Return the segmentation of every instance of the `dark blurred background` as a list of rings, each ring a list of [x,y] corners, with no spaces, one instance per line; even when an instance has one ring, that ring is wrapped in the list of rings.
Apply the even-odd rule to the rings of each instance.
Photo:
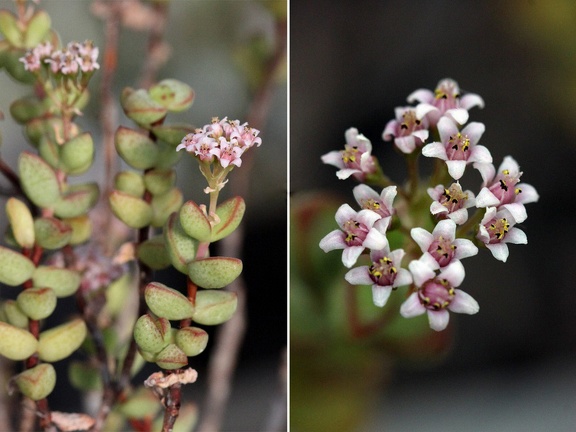
[[[251,170],[247,162],[229,175],[230,181],[221,194],[221,201],[229,197],[236,177],[248,176],[249,189],[244,197],[247,206],[244,222],[246,236],[242,259],[247,290],[247,329],[239,356],[230,399],[222,427],[223,431],[246,431],[265,430],[282,398],[282,376],[287,338],[286,254],[287,172],[287,97],[285,63],[273,88],[265,124],[261,125],[262,146],[253,150]],[[215,116],[246,121],[252,98],[250,77],[244,69],[249,61],[245,47],[260,37],[264,44],[274,44],[274,20],[265,6],[260,1],[202,1],[174,0],[168,2],[169,12],[165,40],[170,48],[170,56],[158,75],[158,79],[175,78],[192,86],[196,93],[194,104],[188,111],[169,115],[169,122],[185,122],[200,128]],[[91,14],[91,0],[41,0],[38,7],[46,9],[52,20],[52,27],[60,34],[62,42],[92,40],[100,47],[100,65],[104,49],[103,22]],[[6,117],[1,126],[3,139],[2,156],[12,166],[16,166],[17,154],[31,148],[25,141],[22,129],[9,117],[9,103],[31,91],[2,73],[0,77],[0,109]],[[114,79],[114,89],[117,95],[127,86],[136,87],[148,41],[146,32],[125,28],[121,31],[117,74]],[[104,180],[99,116],[101,107],[98,90],[100,77],[97,71],[91,84],[92,97],[83,117],[78,120],[84,129],[92,133],[97,147],[96,163],[87,174],[72,183],[88,179]],[[193,157],[183,157],[178,166],[178,184],[186,200],[192,199],[201,204],[207,197],[202,191],[206,184]],[[201,411],[206,392],[207,360],[216,341],[216,328],[206,328],[211,337],[206,353],[190,359],[190,365],[199,371],[198,383],[184,387],[184,400],[199,403]],[[65,383],[66,367],[60,362],[56,365],[59,375],[59,387],[51,397],[52,408],[68,411],[80,399]],[[186,279],[180,273],[163,271],[156,275],[157,279],[176,288],[184,288]],[[132,122],[124,116],[117,102],[118,124],[133,127]],[[8,298],[17,294],[13,288],[1,287],[1,298]],[[65,299],[59,307],[73,311],[74,299]],[[138,377],[142,379],[157,368],[149,367]],[[0,216],[0,228],[3,233],[6,223],[5,216]],[[1,7],[13,10],[13,3],[8,1]]]
[[[532,430],[567,431],[576,430],[576,373],[575,352],[576,345],[575,234],[574,218],[576,189],[573,172],[576,161],[576,124],[573,107],[576,101],[576,3],[570,0],[450,1],[317,1],[291,0],[290,5],[291,32],[290,83],[290,189],[293,196],[314,190],[340,194],[343,202],[354,203],[351,192],[354,182],[337,180],[334,167],[321,164],[320,155],[343,148],[345,130],[354,126],[371,141],[385,173],[397,181],[403,181],[404,161],[381,136],[386,123],[394,117],[394,107],[408,105],[405,97],[418,88],[434,89],[441,78],[455,78],[463,92],[477,93],[485,100],[485,109],[472,108],[469,120],[483,122],[487,129],[479,142],[490,149],[497,168],[505,155],[513,155],[524,174],[521,180],[534,186],[540,194],[540,202],[527,205],[528,219],[521,225],[528,237],[528,245],[511,245],[508,263],[497,262],[486,250],[465,262],[466,277],[462,288],[480,302],[480,313],[472,317],[451,315],[456,324],[455,342],[445,361],[427,370],[398,365],[365,430],[385,431],[521,431]],[[476,171],[465,176],[477,179],[467,186],[478,192],[481,179]]]

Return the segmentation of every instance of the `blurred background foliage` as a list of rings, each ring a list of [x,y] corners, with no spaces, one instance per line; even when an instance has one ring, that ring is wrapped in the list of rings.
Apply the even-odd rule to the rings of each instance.
[[[576,400],[573,392],[575,364],[576,337],[574,243],[575,184],[571,179],[576,157],[576,131],[573,106],[576,99],[576,4],[570,0],[487,2],[439,0],[423,2],[391,0],[358,2],[347,0],[340,2],[291,0],[290,144],[291,233],[291,425],[298,431],[320,430],[329,423],[329,430],[397,431],[570,430],[576,420],[572,408]],[[508,263],[497,262],[486,250],[465,262],[466,276],[462,288],[478,300],[481,312],[473,317],[452,315],[441,344],[424,332],[425,341],[413,345],[408,334],[400,339],[406,349],[402,353],[384,337],[352,339],[344,310],[333,307],[336,302],[347,303],[339,252],[312,251],[324,235],[337,227],[333,216],[340,203],[355,204],[351,192],[355,182],[337,180],[334,167],[321,164],[320,156],[343,146],[345,129],[355,127],[370,139],[384,172],[397,182],[405,181],[404,161],[380,136],[395,107],[407,105],[406,97],[417,88],[433,89],[439,80],[448,77],[455,79],[463,90],[481,95],[487,106],[470,111],[470,120],[483,122],[487,129],[479,143],[489,147],[497,167],[506,155],[514,156],[524,174],[521,180],[536,187],[541,201],[527,206],[529,219],[521,225],[528,236],[528,246],[512,246]],[[481,177],[474,171],[465,176],[462,185],[478,193]],[[321,370],[323,374],[318,392],[312,391]]]

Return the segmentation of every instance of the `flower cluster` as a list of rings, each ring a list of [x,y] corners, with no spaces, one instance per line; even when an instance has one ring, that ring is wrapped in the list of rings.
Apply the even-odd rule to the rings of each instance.
[[[198,158],[201,162],[211,163],[216,159],[223,168],[227,168],[230,165],[241,166],[241,157],[245,151],[255,145],[260,146],[263,141],[258,136],[260,131],[254,128],[249,127],[247,123],[241,124],[239,120],[228,120],[226,116],[220,121],[216,116],[211,123],[197,129],[194,133],[190,133],[186,135],[176,149],[177,151],[184,149]]]
[[[71,42],[67,44],[66,48],[61,49],[57,49],[49,42],[44,42],[27,52],[20,60],[24,65],[25,69],[31,72],[38,72],[43,65],[49,68],[50,72],[55,75],[59,74],[69,76],[76,76],[80,71],[84,73],[89,73],[100,68],[97,60],[99,52],[99,48],[94,46],[92,41],[86,41],[83,43],[75,42]]]
[[[345,149],[322,155],[322,162],[338,167],[337,177],[342,180],[351,177],[362,183],[354,188],[354,195],[361,210],[357,211],[347,204],[341,206],[335,215],[339,227],[321,239],[320,246],[325,252],[342,248],[342,262],[349,270],[344,277],[351,285],[371,285],[374,304],[382,308],[393,291],[400,286],[409,286],[406,300],[400,308],[401,315],[407,318],[427,313],[431,329],[439,331],[448,327],[449,311],[470,314],[478,313],[478,303],[460,288],[466,274],[461,260],[476,255],[480,248],[489,250],[496,259],[505,262],[509,254],[507,243],[528,243],[525,233],[516,226],[527,219],[525,204],[537,201],[539,197],[534,187],[520,182],[521,173],[518,163],[508,155],[496,171],[489,149],[478,144],[486,127],[480,122],[468,122],[470,108],[485,106],[482,98],[474,93],[461,96],[458,84],[452,78],[440,81],[435,91],[420,89],[408,96],[408,102],[416,105],[395,108],[395,118],[387,123],[382,134],[384,141],[392,141],[408,163],[410,180],[407,188],[396,185],[379,171],[377,159],[371,155],[372,143],[354,128],[347,130]],[[427,186],[421,188],[415,160],[421,155],[438,159]],[[480,172],[483,182],[478,193],[463,189],[459,182],[469,164]],[[388,233],[397,230],[403,247],[391,250]],[[352,268],[363,255],[367,256],[368,264]],[[422,198],[427,196],[430,203],[423,213]],[[410,258],[406,269],[401,266],[404,256]],[[381,194],[367,185],[383,187]],[[470,218],[468,210],[477,209]]]

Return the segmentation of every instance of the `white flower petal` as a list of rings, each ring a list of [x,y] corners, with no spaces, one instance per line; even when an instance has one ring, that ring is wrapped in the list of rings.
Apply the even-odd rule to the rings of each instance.
[[[442,117],[438,122],[437,127],[441,142],[443,143],[447,143],[452,135],[456,135],[459,131],[457,125],[453,120],[448,117]]]
[[[434,236],[425,229],[420,227],[415,228],[411,229],[411,236],[418,245],[422,251],[422,252],[426,252],[434,240]]]
[[[412,153],[416,147],[416,144],[415,137],[411,135],[410,135],[408,136],[407,136],[395,138],[394,143],[403,153],[408,154]]]
[[[479,171],[481,175],[483,180],[482,187],[487,186],[492,180],[495,176],[496,171],[494,165],[491,163],[484,163],[474,162],[473,167]]]
[[[464,173],[466,165],[466,161],[460,160],[448,160],[446,162],[449,174],[455,180],[459,180],[462,176]]]
[[[461,125],[467,122],[469,117],[469,114],[467,110],[463,108],[454,108],[447,110],[444,114],[444,115],[451,118],[459,124]]]
[[[393,202],[397,194],[397,187],[395,186],[388,186],[382,190],[381,195],[380,193],[380,198],[383,203],[385,207],[391,209],[393,206]]]
[[[465,276],[465,272],[464,267],[459,260],[453,261],[447,266],[442,269],[440,273],[439,278],[446,279],[450,283],[452,287],[456,287],[460,286]]]
[[[474,256],[478,254],[478,249],[473,242],[467,239],[456,239],[452,242],[456,247],[454,258],[460,260],[467,257]]]
[[[527,237],[523,230],[518,229],[520,228],[512,227],[508,232],[505,237],[504,239],[507,243],[520,244],[527,244]]]
[[[460,101],[461,106],[465,109],[468,110],[473,107],[478,106],[479,108],[483,108],[484,106],[484,101],[479,95],[471,93],[468,93],[463,96]]]
[[[448,307],[452,311],[458,313],[462,313],[471,315],[476,314],[479,310],[479,305],[473,297],[461,290],[455,289],[455,295]]]
[[[411,284],[412,282],[412,277],[411,273],[407,270],[403,268],[399,268],[396,277],[394,281],[393,287],[399,287]]]
[[[470,139],[470,143],[472,147],[476,146],[476,145],[485,131],[485,124],[478,122],[471,122],[463,129],[461,133],[466,136]]]
[[[342,159],[342,155],[340,151],[332,151],[320,157],[323,163],[335,166],[339,168],[343,168],[344,164]]]
[[[352,267],[356,262],[358,258],[364,250],[364,246],[354,246],[345,248],[342,254],[342,261],[344,265],[348,268]]]
[[[419,287],[420,287],[427,281],[435,277],[435,272],[433,268],[425,263],[419,260],[414,260],[409,263],[409,269],[412,275],[414,283]]]
[[[509,250],[506,244],[504,243],[496,243],[494,244],[486,244],[486,246],[490,251],[495,259],[500,260],[498,261],[506,262],[507,259],[509,255]]]
[[[379,197],[378,193],[368,186],[364,184],[360,184],[353,188],[353,194],[358,204],[365,200],[373,199],[377,200]]]
[[[369,267],[367,266],[361,266],[352,269],[345,274],[345,280],[353,285],[370,285],[374,282],[371,278],[368,271]]]
[[[328,234],[320,241],[319,246],[324,252],[328,252],[337,249],[342,249],[348,246],[345,241],[345,234],[340,230],[334,230]]]
[[[504,208],[509,211],[512,217],[516,223],[520,223],[524,222],[527,218],[527,213],[524,205],[520,203],[512,203],[510,204],[506,204],[502,206]]]
[[[382,286],[375,284],[372,287],[373,301],[376,306],[380,307],[384,307],[392,291],[392,286]]]
[[[422,149],[422,154],[427,157],[436,157],[446,161],[447,157],[446,152],[444,145],[439,142],[434,142],[424,146]]]
[[[431,90],[427,89],[418,89],[413,92],[407,97],[407,101],[410,103],[419,102],[426,102],[426,103],[430,102],[435,98],[434,94]]]
[[[450,219],[446,219],[438,222],[433,230],[432,234],[434,238],[442,237],[451,241],[455,239],[456,226],[455,222]]]
[[[448,209],[438,201],[433,201],[430,207],[430,210],[431,214],[435,215],[441,213],[448,213]]]
[[[356,173],[360,173],[363,171],[356,169],[352,169],[346,168],[340,170],[336,172],[338,179],[343,180],[347,179],[351,176]]]
[[[470,155],[468,159],[470,163],[471,162],[486,163],[491,163],[493,159],[489,150],[484,146],[480,145],[476,145],[471,148]]]
[[[431,328],[436,331],[440,331],[444,330],[447,326],[449,322],[449,312],[444,309],[436,311],[429,310],[427,311],[429,323]]]
[[[384,130],[382,134],[382,139],[385,141],[390,141],[395,135],[395,133],[398,122],[397,120],[390,120],[386,125]]]
[[[482,208],[487,207],[496,206],[501,202],[487,187],[483,187],[476,198],[476,208]]]
[[[468,212],[466,208],[461,208],[463,209],[456,210],[456,211],[449,214],[448,213],[448,217],[454,221],[457,225],[461,225],[465,223],[467,221],[468,217]]]
[[[539,195],[534,187],[528,184],[521,183],[516,186],[521,190],[521,193],[516,197],[516,201],[525,204],[539,201]]]
[[[349,204],[342,204],[338,209],[335,215],[335,220],[341,228],[345,222],[351,219],[355,220],[358,214]]]
[[[407,299],[400,307],[400,313],[403,317],[408,318],[414,317],[422,314],[426,312],[426,308],[420,303],[417,292],[413,292]]]

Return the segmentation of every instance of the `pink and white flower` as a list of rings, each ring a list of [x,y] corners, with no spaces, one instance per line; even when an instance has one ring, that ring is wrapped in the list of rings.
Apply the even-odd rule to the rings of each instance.
[[[523,222],[527,217],[524,204],[538,201],[539,195],[533,186],[525,183],[520,183],[521,172],[518,163],[510,156],[506,156],[496,172],[495,168],[493,164],[474,164],[481,174],[483,179],[483,187],[478,196],[475,204],[479,208],[494,206],[498,208],[503,207],[509,210],[517,223]]]
[[[450,219],[446,219],[438,222],[431,233],[420,227],[416,227],[411,230],[411,236],[418,245],[424,254],[430,254],[438,264],[440,268],[448,266],[454,261],[476,255],[479,249],[468,239],[455,238],[456,234],[456,223]]]
[[[479,227],[476,237],[485,244],[495,258],[505,263],[509,255],[509,251],[507,243],[520,244],[527,244],[527,236],[523,231],[515,227],[516,222],[511,212],[505,208],[499,210],[495,207],[488,207]]]
[[[397,186],[389,186],[383,189],[380,194],[379,194],[371,188],[363,183],[353,188],[353,194],[357,202],[361,208],[371,210],[377,213],[382,217],[392,216],[395,212],[393,205],[394,198],[396,197],[397,191]]]
[[[335,166],[340,169],[336,174],[338,178],[342,180],[353,176],[359,181],[365,181],[366,175],[376,172],[376,164],[374,158],[371,154],[372,148],[371,142],[355,128],[351,128],[346,131],[345,136],[346,139],[345,150],[333,151],[326,154],[321,157],[323,163]]]
[[[348,204],[343,204],[337,211],[335,217],[340,229],[332,231],[320,241],[320,248],[326,252],[337,249],[343,249],[342,257],[342,261],[345,266],[349,268],[353,266],[365,248],[380,250],[385,248],[388,244],[385,233],[389,223],[389,218],[383,218],[378,214],[370,210],[361,210],[357,212],[351,208]]]
[[[466,165],[473,162],[492,163],[492,157],[489,151],[486,147],[477,144],[485,130],[484,124],[477,122],[470,123],[460,132],[457,126],[449,117],[442,117],[438,123],[438,131],[440,136],[441,142],[433,142],[423,147],[422,154],[428,157],[436,157],[446,161],[449,173],[453,179],[459,180],[464,173]]]
[[[463,124],[467,122],[469,117],[468,110],[476,106],[484,108],[484,101],[478,94],[469,93],[462,96],[457,82],[451,79],[443,79],[438,84],[434,92],[427,89],[419,89],[410,94],[407,99],[409,103],[420,102],[416,108],[417,117],[421,119],[425,116],[428,117],[431,126],[435,126],[442,116],[447,116],[459,124]]]
[[[398,249],[391,252],[387,245],[383,250],[372,250],[370,254],[370,258],[373,263],[369,266],[361,266],[351,270],[346,273],[345,278],[350,284],[357,285],[372,285],[373,303],[379,307],[383,307],[386,303],[392,291],[400,286],[408,285],[412,283],[412,277],[409,271],[400,267],[403,258],[405,254],[404,250]]]
[[[390,141],[393,137],[396,147],[406,154],[412,153],[417,147],[421,147],[428,138],[429,134],[428,127],[428,121],[425,116],[429,112],[436,109],[432,106],[428,106],[428,110],[421,110],[419,118],[414,107],[397,107],[395,110],[395,119],[388,121],[382,134],[383,141]]]
[[[444,330],[449,322],[449,310],[457,313],[474,314],[479,311],[479,305],[470,295],[457,288],[462,282],[465,276],[465,270],[460,261],[454,261],[446,267],[437,275],[434,267],[422,260],[415,260],[408,265],[417,289],[401,306],[400,312],[403,317],[410,318],[427,313],[430,326],[433,330],[438,331]]]
[[[439,219],[443,219],[447,218],[451,219],[458,225],[465,223],[468,218],[468,208],[475,206],[476,201],[474,193],[468,190],[463,191],[460,184],[457,182],[451,184],[449,188],[445,188],[442,184],[432,188],[427,188],[428,195],[434,200],[429,208],[432,215]]]

